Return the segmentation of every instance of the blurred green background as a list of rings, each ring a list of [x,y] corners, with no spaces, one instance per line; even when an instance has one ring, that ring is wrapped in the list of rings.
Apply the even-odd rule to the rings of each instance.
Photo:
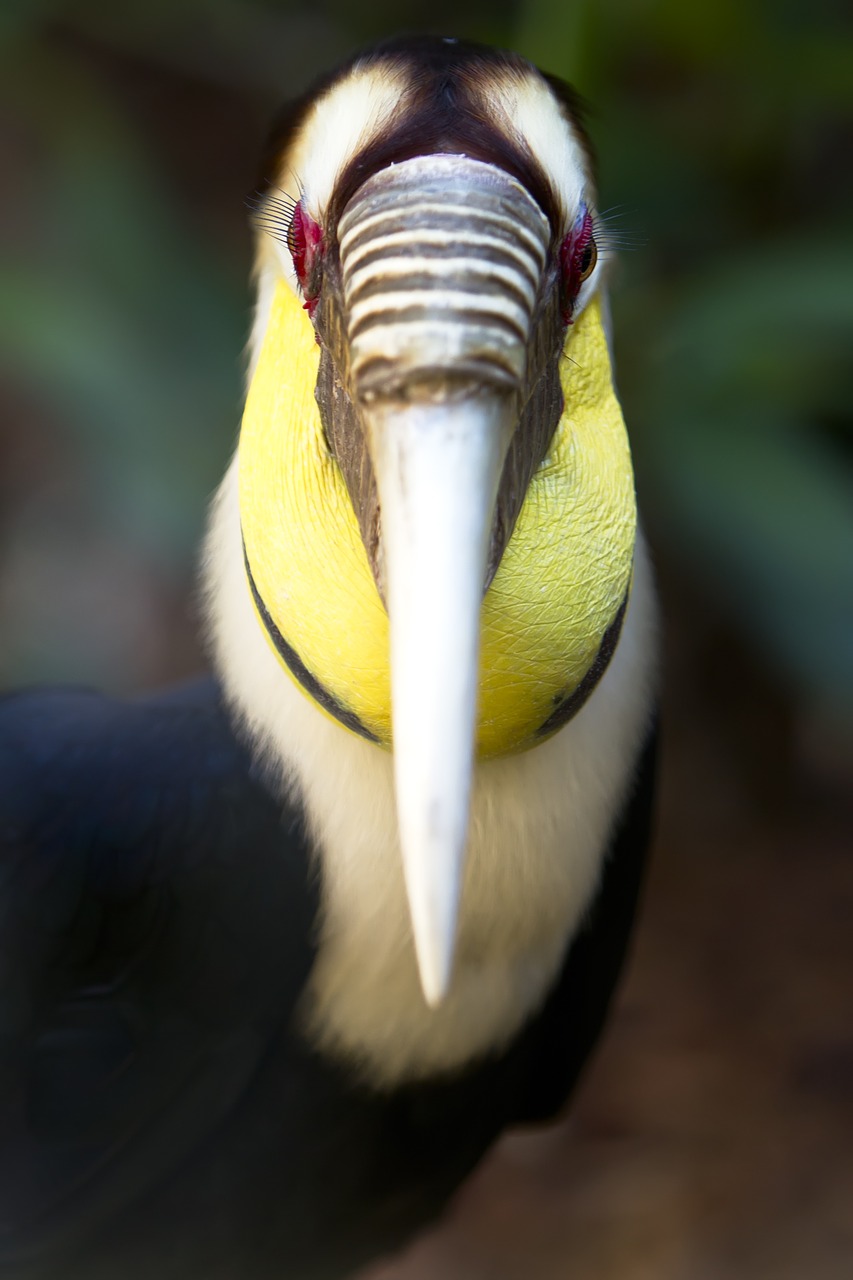
[[[642,503],[675,612],[703,613],[794,709],[838,725],[853,716],[853,232],[851,228],[853,59],[843,0],[497,0],[417,3],[254,0],[5,0],[0,11],[0,141],[4,180],[0,269],[0,356],[7,384],[0,427],[0,684],[71,678],[113,689],[147,686],[199,664],[190,597],[205,506],[232,446],[239,417],[242,346],[248,325],[250,237],[244,203],[268,118],[277,105],[362,42],[402,28],[449,31],[516,48],[573,83],[593,105],[590,127],[601,157],[601,203],[635,247],[623,254],[613,283],[619,380],[636,454]]]

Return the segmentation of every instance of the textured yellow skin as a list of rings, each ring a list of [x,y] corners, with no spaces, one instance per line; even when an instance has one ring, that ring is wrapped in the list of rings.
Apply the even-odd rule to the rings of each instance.
[[[481,759],[522,749],[541,739],[534,736],[560,699],[576,687],[589,669],[629,587],[636,528],[634,484],[627,433],[613,386],[597,296],[568,331],[561,371],[565,408],[547,456],[531,483],[514,531],[482,606],[478,752]],[[283,281],[278,288],[244,413],[239,452],[240,511],[247,555],[259,594],[280,631],[318,681],[386,745],[391,739],[388,618],[371,574],[355,516],[340,470],[327,448],[314,395],[319,357],[311,320]]]

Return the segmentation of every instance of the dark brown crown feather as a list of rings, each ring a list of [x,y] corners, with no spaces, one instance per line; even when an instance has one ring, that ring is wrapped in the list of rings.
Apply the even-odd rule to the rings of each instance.
[[[402,72],[409,85],[397,117],[348,162],[337,181],[326,221],[333,227],[352,195],[368,177],[391,164],[432,152],[460,152],[504,169],[524,185],[549,218],[556,234],[560,233],[557,195],[546,172],[520,135],[508,135],[506,129],[483,111],[483,95],[478,91],[496,74],[543,78],[583,148],[589,171],[594,169],[594,158],[584,123],[585,108],[579,95],[567,83],[538,69],[520,55],[471,42],[423,35],[391,38],[357,53],[340,67],[317,80],[306,92],[285,106],[275,118],[263,155],[256,193],[261,196],[277,184],[283,156],[287,153],[313,104],[357,66],[366,71],[386,65],[391,72]]]

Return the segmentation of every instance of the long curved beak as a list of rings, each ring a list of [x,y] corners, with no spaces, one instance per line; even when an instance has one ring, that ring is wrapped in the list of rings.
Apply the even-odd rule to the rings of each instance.
[[[536,203],[514,179],[494,167],[457,155],[419,157],[393,166],[368,180],[341,217],[339,235],[351,387],[361,417],[378,493],[383,586],[390,620],[393,749],[400,840],[421,984],[428,1004],[438,1005],[450,983],[466,841],[476,733],[480,619],[493,521],[503,465],[519,417],[533,315],[549,242],[549,224]]]

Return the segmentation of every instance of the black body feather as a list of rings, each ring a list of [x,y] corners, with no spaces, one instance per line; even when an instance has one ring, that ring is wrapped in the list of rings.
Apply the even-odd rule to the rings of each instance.
[[[506,1053],[450,1078],[375,1094],[304,1043],[294,1014],[312,962],[318,905],[316,872],[298,809],[275,798],[232,730],[215,684],[207,680],[155,698],[122,703],[80,690],[22,694],[0,701],[0,1275],[6,1280],[304,1280],[338,1276],[401,1242],[433,1216],[505,1126],[546,1119],[561,1108],[598,1034],[624,956],[647,844],[654,747],[650,738],[608,858],[596,901],[545,1004]]]

